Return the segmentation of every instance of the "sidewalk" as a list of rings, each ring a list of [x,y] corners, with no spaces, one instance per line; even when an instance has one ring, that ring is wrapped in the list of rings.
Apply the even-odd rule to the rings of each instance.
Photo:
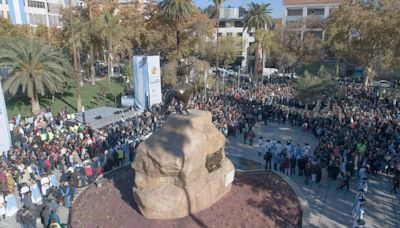
[[[341,181],[340,177],[337,181],[328,180],[326,172],[324,173],[320,185],[316,184],[304,185],[304,177],[299,177],[298,174],[289,176],[298,186],[304,193],[307,197],[310,208],[310,226],[313,227],[329,228],[334,227],[351,227],[353,220],[351,212],[353,202],[358,184],[358,179],[351,180],[351,186],[350,191],[335,190]],[[365,217],[367,227],[377,227],[381,228],[388,227],[400,227],[399,214],[400,214],[399,197],[389,193],[391,185],[390,178],[383,176],[369,177],[368,182],[368,191],[365,196],[366,200],[365,212],[364,219]],[[302,147],[306,142],[310,144],[313,149],[317,145],[317,139],[311,134],[302,132],[300,128],[275,123],[271,123],[267,126],[260,124],[256,125],[254,129],[256,135],[255,142],[257,142],[258,137],[262,136],[264,140],[269,139],[279,140],[283,142],[290,140],[295,145],[300,144]],[[256,145],[253,146],[243,145],[243,135],[238,135],[237,137],[228,139],[226,145],[226,151],[228,154],[240,156],[265,164],[263,158],[258,155],[258,149]]]

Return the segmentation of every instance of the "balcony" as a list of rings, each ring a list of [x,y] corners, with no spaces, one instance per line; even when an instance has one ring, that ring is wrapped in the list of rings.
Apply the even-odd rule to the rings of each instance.
[[[286,17],[286,21],[298,21],[302,19],[302,15],[297,15],[299,16],[288,16]]]
[[[297,20],[295,21],[286,21],[286,28],[291,29],[301,29],[303,25],[302,21],[304,20]]]
[[[322,28],[323,24],[323,15],[322,17],[317,15],[310,15],[312,16],[307,16],[305,20],[306,21],[306,25],[307,29],[313,29]]]

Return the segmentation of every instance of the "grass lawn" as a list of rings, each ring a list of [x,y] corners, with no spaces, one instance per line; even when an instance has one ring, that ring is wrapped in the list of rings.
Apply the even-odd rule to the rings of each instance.
[[[81,89],[82,105],[87,109],[94,107],[109,105],[116,105],[114,97],[123,92],[125,87],[123,80],[116,79],[112,80],[110,90],[108,88],[108,79],[104,79],[100,81],[97,81],[95,85],[91,85],[90,83],[85,84]],[[55,95],[53,103],[51,96],[45,97],[41,97],[40,100],[41,107],[49,107],[54,115],[58,114],[62,108],[67,107],[69,111],[76,111],[76,106],[75,89],[76,88],[72,87],[66,91],[62,94]],[[26,117],[31,115],[31,108],[30,99],[25,96],[19,96],[17,95],[13,97],[6,97],[6,102],[8,114],[8,118],[10,119],[20,113],[22,117]],[[91,98],[98,97],[96,104],[91,105]],[[100,95],[103,93],[108,95],[106,98]]]

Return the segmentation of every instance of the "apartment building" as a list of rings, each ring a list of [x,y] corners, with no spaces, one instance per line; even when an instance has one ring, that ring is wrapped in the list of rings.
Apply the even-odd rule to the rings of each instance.
[[[56,27],[61,28],[63,25],[62,19],[60,14],[60,10],[64,7],[68,7],[70,3],[74,6],[85,6],[84,1],[82,0],[0,0],[0,17],[4,17],[9,19],[14,24],[30,24],[33,28],[40,24],[46,25],[50,27]],[[143,4],[144,0],[119,0],[119,3],[122,5],[137,3],[137,2]],[[97,1],[101,4],[102,0]]]
[[[217,34],[219,37],[228,36],[236,36],[240,38],[242,42],[238,44],[233,44],[238,46],[239,49],[235,63],[232,65],[236,66],[240,65],[243,70],[247,72],[251,70],[247,67],[252,65],[250,61],[254,61],[254,56],[250,56],[249,46],[255,41],[253,36],[253,32],[248,33],[247,29],[244,31],[243,20],[244,12],[239,8],[221,8],[220,11],[219,33]]]
[[[61,19],[60,11],[62,7],[69,3],[69,1],[63,0],[0,0],[0,16],[7,18],[14,24],[28,24],[35,28],[38,24],[43,24],[51,27],[55,26],[60,28],[64,25]],[[72,0],[72,4],[79,4],[79,0]]]
[[[283,0],[283,11],[282,24],[284,28],[295,31],[299,31],[302,39],[306,33],[312,33],[316,36],[324,39],[325,35],[323,30],[321,26],[323,20],[329,16],[331,10],[337,7],[341,4],[343,0]]]

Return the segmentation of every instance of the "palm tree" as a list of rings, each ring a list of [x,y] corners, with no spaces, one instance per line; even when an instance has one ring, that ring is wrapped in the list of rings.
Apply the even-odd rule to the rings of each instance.
[[[89,50],[88,61],[90,65],[90,69],[91,83],[93,85],[95,85],[95,77],[94,58],[94,41],[97,33],[96,32],[94,28],[94,22],[92,8],[92,1],[88,0],[85,0],[86,6],[87,4],[88,16],[88,23],[87,23],[89,34]]]
[[[40,113],[39,95],[44,95],[49,92],[51,94],[63,91],[67,79],[73,75],[73,70],[71,65],[59,49],[57,50],[36,40],[30,39],[14,39],[3,43],[3,45],[0,49],[0,67],[6,67],[9,73],[9,77],[4,84],[4,89],[14,95],[18,92],[21,92],[25,94],[31,99],[32,107],[32,113],[36,114]]]
[[[110,89],[111,79],[111,75],[113,71],[112,58],[113,53],[113,49],[117,40],[121,34],[122,31],[120,23],[119,17],[115,15],[111,12],[107,10],[101,15],[101,16],[97,26],[100,30],[101,35],[103,36],[106,42],[107,49],[108,55],[107,54],[108,72],[108,83]]]
[[[68,17],[68,24],[66,28],[66,34],[70,37],[66,39],[68,39],[71,49],[74,69],[75,81],[75,93],[77,105],[77,110],[78,112],[82,111],[81,88],[82,77],[81,73],[80,64],[80,54],[78,45],[80,44],[78,37],[80,33],[76,33],[78,32],[81,25],[79,18],[75,17],[72,7],[72,2],[71,0],[69,4]]]
[[[218,66],[219,68],[219,31],[220,13],[220,9],[222,4],[224,0],[213,0],[215,6],[216,12],[216,19],[217,17],[216,24],[217,28],[216,45],[216,68],[217,76],[218,78],[220,74],[219,73]]]
[[[250,2],[248,11],[245,15],[243,21],[244,26],[244,30],[248,30],[249,32],[253,29],[257,30],[256,31],[260,29],[264,29],[269,30],[274,27],[274,21],[271,15],[270,16],[271,13],[270,4],[263,4],[251,3]],[[255,54],[255,73],[258,77],[262,70],[263,66],[261,66],[260,59],[260,55],[259,53],[261,50],[260,44],[256,49]]]
[[[257,50],[258,47],[262,51],[261,60],[261,65],[264,66],[265,61],[264,57],[269,56],[273,51],[277,49],[277,45],[275,41],[275,33],[271,31],[269,31],[265,29],[260,29],[255,32],[255,42],[253,46],[251,48],[253,52]]]
[[[191,0],[163,0],[159,6],[161,14],[169,21],[173,24],[176,32],[176,45],[177,53],[176,57],[177,65],[177,74],[178,80],[182,81],[183,78],[180,74],[181,70],[180,63],[181,56],[180,55],[180,33],[181,27],[180,25],[182,22],[193,14],[193,6]]]

